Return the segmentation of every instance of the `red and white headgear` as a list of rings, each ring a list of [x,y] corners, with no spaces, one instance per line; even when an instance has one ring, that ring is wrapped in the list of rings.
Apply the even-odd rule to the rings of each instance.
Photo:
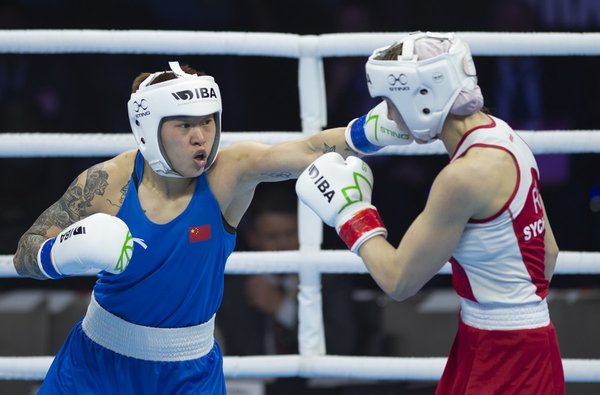
[[[163,149],[160,136],[161,124],[165,117],[184,116],[203,116],[214,114],[216,126],[216,133],[214,142],[206,162],[205,170],[209,168],[215,160],[220,143],[222,103],[219,88],[213,77],[205,75],[187,74],[181,68],[178,62],[169,62],[170,68],[177,78],[150,85],[155,78],[165,72],[153,73],[144,80],[137,91],[132,93],[127,105],[130,123],[138,148],[150,166],[157,174],[172,177],[184,177],[173,169]]]
[[[483,97],[477,82],[476,71],[468,45],[452,33],[445,34],[416,32],[409,35],[397,43],[375,50],[366,63],[367,84],[371,97],[387,97],[396,107],[412,135],[420,141],[429,142],[435,139],[441,131],[445,120],[448,114],[467,116],[480,110],[483,105]],[[402,53],[396,59],[388,60],[379,59],[382,53],[402,43]]]

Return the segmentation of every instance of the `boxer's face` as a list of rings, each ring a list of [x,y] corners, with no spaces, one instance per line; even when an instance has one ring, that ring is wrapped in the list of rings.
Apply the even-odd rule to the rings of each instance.
[[[206,165],[208,157],[214,143],[216,134],[216,125],[214,115],[208,115],[206,116],[193,116],[171,117],[162,122],[161,131],[161,141],[164,154],[174,170],[184,177],[197,177],[202,173]]]
[[[388,119],[393,120],[397,125],[399,129],[403,130],[407,130],[407,127],[400,113],[395,106],[391,100],[387,98],[383,98],[386,102],[388,111],[387,115]]]

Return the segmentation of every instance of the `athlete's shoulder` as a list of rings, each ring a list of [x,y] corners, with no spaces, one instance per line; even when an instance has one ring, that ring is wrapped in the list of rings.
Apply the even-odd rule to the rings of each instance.
[[[264,161],[264,155],[268,150],[272,146],[254,141],[243,141],[238,143],[232,144],[226,148],[220,150],[214,163],[209,170],[209,173],[218,174],[219,179],[228,178],[226,179],[236,180],[240,182],[255,173],[256,169],[260,167],[262,161]]]
[[[227,159],[224,161],[232,161],[237,162],[247,160],[251,160],[255,159],[257,154],[262,152],[266,150],[272,146],[258,142],[248,140],[250,141],[243,141],[237,142],[228,146],[229,147],[224,148],[219,151],[219,156],[222,156]]]
[[[438,191],[445,191],[442,193],[452,196],[454,196],[460,201],[477,190],[477,182],[474,180],[480,176],[474,174],[474,170],[468,162],[462,161],[457,161],[449,164],[442,169],[435,179],[432,188]]]
[[[91,167],[81,174],[77,183],[81,185],[88,194],[92,194],[92,206],[96,206],[94,211],[105,212],[114,215],[121,205],[124,200],[130,178],[133,170],[136,153],[136,149],[131,151],[127,151],[114,157]]]
[[[117,171],[123,171],[129,173],[131,172],[138,151],[134,149],[133,150],[129,150],[122,153],[104,162],[107,167],[115,167],[110,170]]]
[[[125,178],[125,180],[129,178],[133,170],[136,154],[137,151],[133,150],[131,151],[127,151],[105,161],[99,163],[93,166],[88,169],[88,174],[101,173],[106,177],[108,177],[111,182]]]
[[[488,190],[491,186],[489,181],[494,178],[491,176],[490,169],[485,166],[478,165],[477,161],[467,157],[463,157],[458,160],[450,163],[441,170],[434,182],[432,188],[431,195],[436,196],[446,203],[450,207],[468,212],[470,216],[474,215],[485,207],[489,200],[489,195]]]

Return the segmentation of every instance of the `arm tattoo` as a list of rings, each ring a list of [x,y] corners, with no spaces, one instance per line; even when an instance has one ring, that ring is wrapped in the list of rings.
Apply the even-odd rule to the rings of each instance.
[[[323,149],[323,154],[330,152],[336,152],[336,145],[331,145],[333,146],[328,145],[325,141]]]
[[[337,152],[337,146],[335,145],[330,145],[326,143],[323,143],[323,153],[325,154],[329,152]],[[344,152],[348,153],[349,152],[351,156],[352,155],[356,155],[358,153],[355,151],[346,143],[345,145],[344,143]]]
[[[92,201],[95,197],[104,195],[108,182],[108,174],[103,168],[103,164],[98,164],[87,171],[85,183],[83,187],[77,182],[79,178],[73,181],[61,198],[42,213],[27,232],[21,237],[14,258],[14,265],[19,275],[41,279],[45,278],[38,267],[37,262],[37,253],[40,246],[48,237],[48,233],[51,228],[63,229],[75,222],[91,214]]]
[[[291,172],[283,171],[279,171],[281,172],[264,173],[262,174],[271,178],[287,180],[292,178],[292,174]]]
[[[324,146],[322,152],[324,154],[330,152],[337,152],[337,147],[338,146],[334,145],[331,146],[326,143],[324,143]],[[351,154],[356,154],[357,152],[355,151],[346,143],[344,147],[344,152],[348,152]]]
[[[109,199],[106,200],[113,206],[120,208],[122,205],[125,199],[126,194],[128,189],[129,183],[127,183],[121,188],[120,192],[121,194],[118,202],[115,203]]]

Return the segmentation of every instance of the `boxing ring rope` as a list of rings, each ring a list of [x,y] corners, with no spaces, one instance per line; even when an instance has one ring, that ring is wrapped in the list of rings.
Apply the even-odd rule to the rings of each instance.
[[[132,133],[0,133],[0,158],[53,157],[108,157],[136,147]],[[543,131],[517,130],[536,154],[547,154],[600,153],[600,130],[547,130]],[[302,132],[225,132],[221,139],[221,146],[225,147],[237,141],[246,140],[260,141],[269,145],[304,136]],[[425,145],[419,145],[415,144],[406,146],[386,147],[375,155],[432,155],[447,154],[440,141]]]
[[[150,31],[49,30],[2,30],[0,34],[0,53],[27,54],[101,53],[106,54],[174,54],[261,56],[297,58],[302,132],[223,133],[222,146],[244,139],[273,143],[318,132],[326,123],[326,97],[323,58],[330,57],[368,56],[374,48],[388,44],[403,33],[352,33],[305,36],[277,33]],[[300,247],[298,251],[248,253],[236,251],[226,265],[226,273],[246,274],[259,272],[298,273],[300,281],[299,306],[299,355],[273,356],[225,357],[224,366],[226,378],[275,377],[319,377],[365,379],[434,381],[440,377],[446,358],[392,357],[348,357],[325,355],[320,286],[320,273],[367,273],[358,257],[347,251],[324,251],[320,249],[322,238],[322,224],[319,218],[305,206],[299,205],[299,229]],[[92,157],[111,156],[136,146],[130,133],[0,133],[0,157],[9,158],[46,157]],[[600,56],[600,33],[499,33],[461,32],[461,36],[469,43],[474,56]],[[547,130],[543,131],[519,131],[536,153],[600,153],[600,134],[598,130]],[[52,360],[52,356],[34,357],[0,357],[0,380],[42,380]],[[600,252],[560,252],[556,274],[600,274]],[[600,382],[600,359],[574,359],[564,358],[566,382]],[[434,155],[446,153],[440,143],[425,146],[389,147],[382,150],[381,155]],[[16,277],[11,255],[0,255],[0,277]],[[439,273],[448,274],[450,270],[447,264]]]
[[[437,381],[441,375],[446,361],[445,357],[428,357],[424,358],[408,357],[360,357],[284,355],[280,356],[250,356],[244,357],[224,356],[224,370],[226,378],[285,378],[294,377],[317,378],[331,378],[365,380],[375,379],[397,381]],[[42,357],[0,357],[0,380],[42,380],[54,357],[44,356]],[[562,359],[566,382],[598,382],[599,364],[597,360],[585,359]]]
[[[4,30],[0,32],[0,53],[29,54],[99,53],[112,54],[194,54],[284,57],[288,58],[369,56],[375,47],[387,45],[406,32],[376,33],[340,33],[316,35],[302,35],[283,33],[180,31],[133,30]],[[460,36],[468,42],[475,56],[561,56],[600,55],[600,33],[571,33],[567,32],[551,33],[474,32],[459,32]]]

